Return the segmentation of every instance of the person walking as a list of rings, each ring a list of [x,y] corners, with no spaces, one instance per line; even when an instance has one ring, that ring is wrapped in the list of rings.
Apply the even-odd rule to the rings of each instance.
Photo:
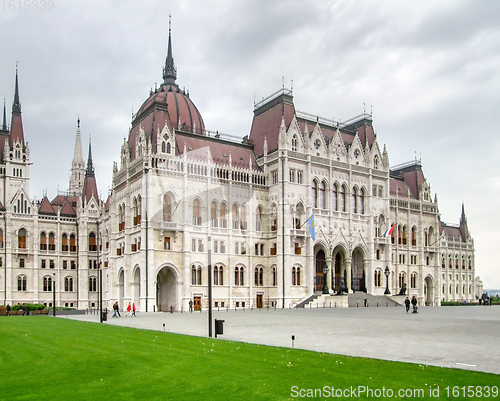
[[[191,299],[189,302],[189,311],[192,312],[193,312],[193,303]]]
[[[411,301],[412,307],[413,305],[413,309],[412,313],[416,314],[417,312],[418,314],[417,300],[416,296],[413,296]]]
[[[117,314],[117,305],[116,301],[113,305],[113,312],[114,310],[112,317],[112,318],[116,318],[118,317]]]
[[[132,316],[131,315],[131,306],[130,301],[127,307],[127,312],[126,317]]]
[[[119,306],[118,302],[116,302],[116,308],[118,316],[119,317],[121,317]]]
[[[410,301],[408,297],[406,297],[405,302],[406,312],[407,314],[410,308]]]
[[[10,304],[7,304],[6,309],[7,313],[7,317],[8,316],[11,310],[11,308]]]
[[[135,303],[133,303],[132,306],[132,316],[136,317],[136,310]]]

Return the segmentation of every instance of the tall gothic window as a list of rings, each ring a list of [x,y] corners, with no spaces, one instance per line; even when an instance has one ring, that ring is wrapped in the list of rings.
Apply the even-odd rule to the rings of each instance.
[[[314,208],[317,208],[318,206],[318,188],[316,180],[313,180],[312,183],[312,194],[311,192],[312,198],[312,204]]]
[[[171,199],[169,195],[165,194],[163,198],[163,221],[167,222],[171,222],[172,220],[172,203]]]
[[[322,181],[320,185],[320,192],[319,206],[321,209],[325,209],[326,207],[326,185],[324,181]]]
[[[18,248],[23,249],[27,248],[26,247],[26,239],[27,233],[25,229],[23,228],[21,228],[18,232]]]

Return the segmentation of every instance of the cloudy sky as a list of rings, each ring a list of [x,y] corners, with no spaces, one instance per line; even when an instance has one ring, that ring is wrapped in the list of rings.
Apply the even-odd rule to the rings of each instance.
[[[207,128],[241,136],[249,134],[254,103],[285,85],[293,88],[295,106],[299,110],[342,121],[371,109],[379,142],[387,145],[391,166],[419,158],[433,193],[438,193],[440,213],[445,222],[458,224],[463,201],[476,249],[476,271],[487,288],[500,288],[500,264],[495,245],[500,238],[500,135],[496,131],[500,109],[500,3],[485,0],[399,1],[303,1],[287,0],[209,1],[53,0],[53,11],[16,10],[0,9],[0,94],[5,96],[9,115],[13,98],[16,61],[19,65],[19,81],[25,137],[31,149],[31,197],[40,199],[46,191],[50,199],[67,188],[74,148],[77,119],[80,115],[85,159],[90,136],[100,195],[106,197],[110,187],[113,161],[119,161],[120,146],[128,134],[132,111],[136,112],[156,82],[160,84],[168,39],[168,14],[172,15],[173,49],[179,85],[186,88],[203,116]]]

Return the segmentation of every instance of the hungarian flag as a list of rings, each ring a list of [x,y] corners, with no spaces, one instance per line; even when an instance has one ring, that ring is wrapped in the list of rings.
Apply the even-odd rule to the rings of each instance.
[[[386,230],[382,236],[382,238],[388,238],[386,237],[391,236],[394,229],[396,225],[393,225],[393,226]]]
[[[309,225],[309,230],[312,240],[315,241],[315,231],[314,218],[314,214],[313,214],[309,217],[308,221]]]

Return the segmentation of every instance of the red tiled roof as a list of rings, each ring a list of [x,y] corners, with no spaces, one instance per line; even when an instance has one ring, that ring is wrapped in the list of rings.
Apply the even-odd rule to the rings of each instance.
[[[95,177],[93,175],[92,177],[86,176],[84,182],[84,184],[82,194],[82,199],[86,199],[85,200],[87,204],[93,196],[96,201],[100,200],[99,199],[97,190],[97,186]]]
[[[399,178],[391,178],[390,181],[390,195],[396,197],[396,195],[400,198],[408,198],[408,188],[403,179]],[[414,199],[413,195],[411,198]]]
[[[73,217],[76,217],[76,212],[74,208],[72,206],[69,199],[66,199],[63,206],[61,211],[61,215]]]
[[[13,114],[12,117],[11,124],[10,141],[10,145],[12,149],[13,143],[17,140],[19,140],[23,148],[24,148],[24,137],[23,130],[22,119],[20,114]]]
[[[254,144],[257,157],[263,156],[264,152],[264,140],[267,140],[268,154],[278,149],[279,132],[283,115],[286,129],[288,130],[295,114],[295,109],[291,96],[282,95],[271,102],[271,107],[267,108],[265,105],[255,111],[249,138]]]
[[[255,160],[255,156],[251,147],[252,146],[235,143],[209,137],[192,134],[188,134],[180,132],[176,132],[177,150],[177,154],[182,154],[184,151],[184,144],[186,144],[187,157],[194,160],[204,161],[208,161],[208,147],[210,150],[214,164],[225,165],[229,165],[229,157],[231,154],[232,167],[249,169],[249,161],[252,160],[252,170],[259,170]]]
[[[47,197],[44,197],[40,205],[38,212],[39,214],[52,215],[57,215],[57,205],[51,205],[51,204]]]
[[[63,206],[67,199],[72,204],[77,205],[78,201],[78,197],[77,196],[73,196],[57,195],[51,202],[52,205]]]

